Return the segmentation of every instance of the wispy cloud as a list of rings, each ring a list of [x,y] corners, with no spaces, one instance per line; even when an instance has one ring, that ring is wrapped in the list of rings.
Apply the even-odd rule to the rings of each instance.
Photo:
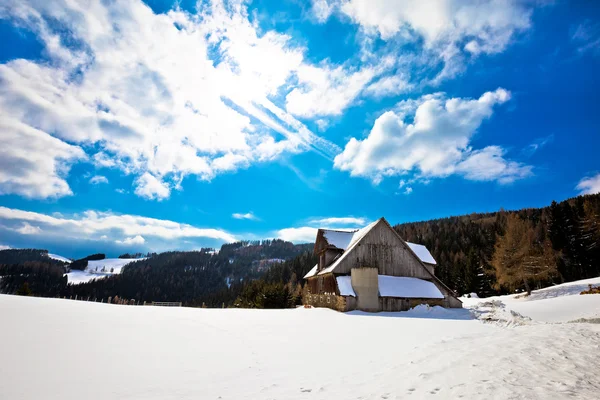
[[[250,220],[257,221],[260,219],[251,212],[247,212],[249,213],[234,213],[232,214],[232,218],[240,220]]]
[[[531,156],[540,149],[547,145],[548,144],[553,142],[554,140],[554,136],[555,135],[551,134],[547,136],[535,139],[532,143],[525,148],[523,150],[523,154],[527,156]]]
[[[82,213],[58,217],[48,214],[27,211],[4,207],[0,207],[0,227],[24,235],[36,235],[41,238],[52,240],[58,239],[72,241],[93,241],[110,239],[119,244],[146,244],[150,242],[162,248],[177,248],[183,239],[210,239],[214,241],[227,242],[236,241],[236,237],[228,232],[223,230],[212,228],[202,228],[187,224],[135,215],[89,210]]]
[[[105,176],[97,175],[96,175],[89,179],[89,181],[90,183],[96,185],[103,183],[107,183],[109,182],[107,178]]]
[[[22,226],[18,227],[13,230],[23,235],[33,235],[42,233],[42,229],[38,226],[34,226],[26,222],[23,222]]]
[[[326,218],[318,218],[310,220],[310,224],[321,226],[336,226],[349,225],[362,226],[366,225],[366,219],[361,217],[328,217]]]
[[[592,176],[586,177],[581,180],[575,188],[580,191],[580,194],[593,194],[600,193],[600,173]]]
[[[578,54],[582,55],[589,52],[595,55],[600,55],[600,23],[588,19],[579,24],[572,26],[571,31],[571,40],[576,47]]]

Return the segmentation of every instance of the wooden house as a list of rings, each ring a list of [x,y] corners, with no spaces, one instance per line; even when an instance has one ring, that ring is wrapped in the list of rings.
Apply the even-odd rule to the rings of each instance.
[[[326,307],[341,311],[359,310],[376,312],[381,311],[404,311],[420,304],[438,305],[449,308],[461,308],[462,304],[453,291],[441,282],[435,275],[436,262],[425,246],[404,241],[383,217],[359,230],[340,230],[318,229],[314,251],[319,257],[319,262],[304,277],[307,283],[303,299],[304,304],[319,307]]]

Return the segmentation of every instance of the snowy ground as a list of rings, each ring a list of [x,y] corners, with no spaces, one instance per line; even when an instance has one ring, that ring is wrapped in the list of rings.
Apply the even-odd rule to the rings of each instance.
[[[67,275],[69,283],[80,283],[87,282],[93,279],[98,279],[115,274],[119,274],[124,266],[131,262],[144,259],[124,259],[116,258],[114,259],[107,259],[91,261],[88,261],[88,266],[85,271],[75,270],[71,270]],[[113,273],[109,272],[113,267]],[[105,272],[101,272],[104,267]]]
[[[551,322],[566,322],[581,319],[600,318],[600,295],[579,295],[583,290],[587,290],[589,284],[600,287],[600,277],[567,283],[535,291],[529,297],[522,295],[499,296],[482,299],[469,299],[461,298],[465,307],[473,307],[483,302],[500,301],[509,309],[538,321]]]
[[[420,398],[471,399],[534,399],[597,398],[600,391],[600,323],[547,323],[521,316],[509,308],[527,304],[536,305],[534,312],[547,317],[556,312],[566,322],[582,315],[599,318],[600,295],[565,295],[577,289],[549,288],[557,295],[538,293],[530,300],[504,298],[469,300],[472,310],[420,307],[404,313],[367,314],[358,312],[344,314],[324,309],[260,310],[170,308],[114,305],[54,299],[45,299],[0,295],[0,397],[8,399],[394,399]],[[555,303],[589,298],[569,315]]]

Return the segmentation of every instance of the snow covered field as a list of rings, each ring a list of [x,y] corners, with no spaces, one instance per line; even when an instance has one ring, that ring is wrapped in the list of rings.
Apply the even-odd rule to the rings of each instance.
[[[88,261],[88,266],[85,271],[73,270],[66,274],[68,278],[68,283],[80,283],[87,282],[93,279],[98,279],[115,274],[119,274],[124,266],[131,262],[144,259],[122,259],[118,258],[112,259],[108,258],[108,259]],[[104,267],[105,271],[101,272]],[[114,271],[111,272],[111,267]],[[54,258],[60,256],[55,256]]]
[[[344,314],[324,309],[259,310],[168,308],[118,305],[0,295],[0,397],[8,399],[378,399],[434,398],[457,399],[533,399],[598,398],[600,391],[600,323],[547,323],[536,320],[535,316],[568,321],[583,316],[599,318],[600,295],[575,296],[575,283],[535,293],[530,300],[515,299],[510,296],[469,300],[470,310],[420,307],[404,313],[367,314],[358,312]],[[559,306],[577,298],[588,298],[569,313]],[[488,317],[507,314],[521,323],[506,325]],[[529,304],[532,321],[509,311]],[[473,315],[485,316],[490,322],[474,319]]]

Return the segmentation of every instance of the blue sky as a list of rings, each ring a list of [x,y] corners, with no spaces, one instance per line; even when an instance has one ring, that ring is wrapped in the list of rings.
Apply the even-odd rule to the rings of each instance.
[[[114,256],[126,251],[193,249],[239,239],[282,238],[298,242],[311,241],[316,227],[353,228],[384,215],[392,224],[469,213],[542,206],[583,193],[600,192],[599,125],[600,5],[587,1],[503,1],[439,0],[430,2],[381,0],[245,1],[124,1],[4,0],[0,10],[0,247],[41,247],[72,257],[100,250]]]

